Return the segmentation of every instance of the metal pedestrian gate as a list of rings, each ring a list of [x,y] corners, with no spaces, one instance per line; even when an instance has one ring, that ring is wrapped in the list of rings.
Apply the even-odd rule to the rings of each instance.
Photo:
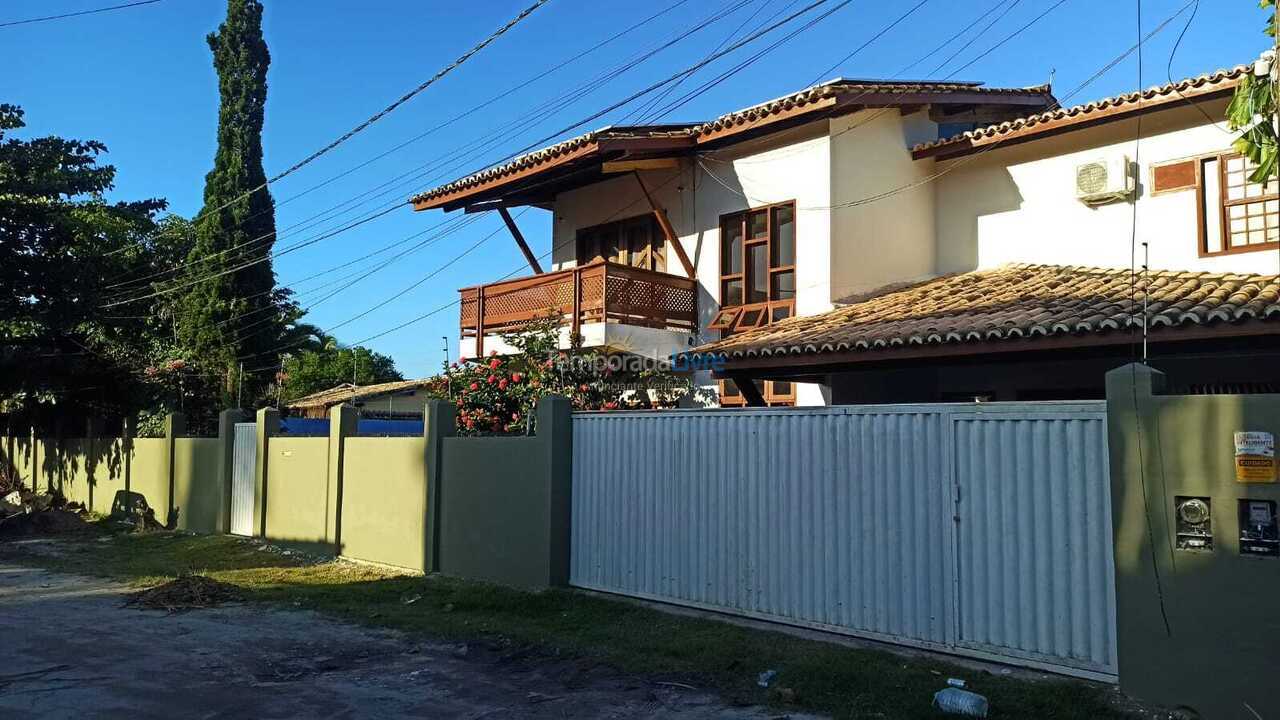
[[[234,429],[233,468],[232,475],[230,532],[235,535],[250,536],[254,534],[253,522],[254,514],[254,488],[255,484],[257,440],[255,423],[236,423]]]
[[[1104,403],[1048,402],[575,414],[570,583],[579,587],[719,611],[1104,680],[1116,679],[1114,580]]]

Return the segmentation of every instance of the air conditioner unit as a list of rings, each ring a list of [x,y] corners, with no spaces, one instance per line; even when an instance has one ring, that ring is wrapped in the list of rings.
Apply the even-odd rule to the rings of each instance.
[[[1087,205],[1098,205],[1131,198],[1136,188],[1136,180],[1132,164],[1126,155],[1117,158],[1102,159],[1076,166],[1076,198]]]

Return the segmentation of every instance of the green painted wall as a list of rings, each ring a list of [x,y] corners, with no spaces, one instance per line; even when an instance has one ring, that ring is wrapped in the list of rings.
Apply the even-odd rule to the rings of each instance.
[[[91,503],[88,507],[93,511],[103,514],[109,514],[117,492],[125,490],[125,458],[123,452],[123,441],[119,438],[96,438],[94,442],[94,454],[97,461],[90,465],[92,475],[91,480]]]
[[[341,530],[341,553],[344,557],[396,566],[425,572],[425,537],[427,525],[427,474],[424,464],[425,439],[421,438],[347,437],[344,442],[343,483]]]
[[[31,487],[34,477],[37,460],[34,449],[34,444],[29,435],[6,437],[0,445],[0,454],[4,454],[0,461],[10,470],[16,473],[26,487]]]
[[[67,438],[61,442],[57,459],[59,467],[57,472],[58,480],[57,484],[68,501],[83,503],[87,508],[90,504],[90,464],[96,465],[96,459],[91,457],[92,441],[84,438]]]
[[[325,543],[326,536],[328,437],[270,437],[267,445],[265,502],[266,520],[266,537],[276,540],[303,543]]]
[[[1239,720],[1280,717],[1280,696],[1275,683],[1280,671],[1280,558],[1240,555],[1238,499],[1280,500],[1280,485],[1235,482],[1233,432],[1266,430],[1280,437],[1280,395],[1160,396],[1161,374],[1136,364],[1107,374],[1108,419],[1115,542],[1118,644],[1121,688],[1130,695],[1169,707],[1188,706],[1207,719]],[[1175,500],[1178,496],[1210,498],[1213,550],[1178,550],[1175,523]]]
[[[131,493],[142,496],[155,512],[157,521],[164,522],[169,502],[169,461],[167,440],[163,438],[135,438],[129,451],[128,484]]]
[[[538,406],[537,437],[515,438],[443,438],[439,495],[439,570],[448,574],[524,587],[542,587],[568,584],[571,435],[571,413],[568,401],[562,398],[546,398]]]
[[[218,438],[176,438],[174,450],[173,505],[176,514],[176,528],[182,530],[211,533],[220,531],[220,513],[223,491],[220,467],[222,445]]]

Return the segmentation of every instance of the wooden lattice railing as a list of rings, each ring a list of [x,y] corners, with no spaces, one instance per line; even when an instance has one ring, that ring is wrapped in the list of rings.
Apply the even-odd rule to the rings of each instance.
[[[577,332],[584,323],[609,322],[692,332],[696,326],[696,282],[691,279],[599,260],[584,266],[480,286],[461,289],[460,327],[463,338],[517,331],[540,318],[555,317]]]

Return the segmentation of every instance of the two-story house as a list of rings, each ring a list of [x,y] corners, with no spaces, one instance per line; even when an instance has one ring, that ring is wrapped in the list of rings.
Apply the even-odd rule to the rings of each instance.
[[[1248,182],[1248,164],[1231,150],[1232,136],[1220,119],[1245,66],[1080,106],[1061,108],[1048,87],[988,88],[979,84],[837,80],[699,124],[604,128],[416,196],[414,207],[502,211],[534,274],[460,291],[463,355],[505,350],[500,335],[540,315],[555,314],[590,347],[693,361],[699,383],[715,389],[724,405],[1099,397],[1105,370],[1145,353],[1187,386],[1269,387],[1280,365],[1280,225],[1276,189]],[[506,210],[531,205],[552,213],[552,267],[545,273]]]

